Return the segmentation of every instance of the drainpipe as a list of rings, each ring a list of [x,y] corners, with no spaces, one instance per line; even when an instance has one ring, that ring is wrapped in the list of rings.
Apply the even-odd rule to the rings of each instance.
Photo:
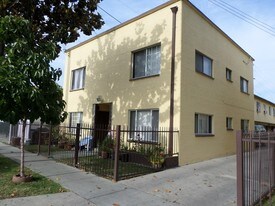
[[[172,24],[172,43],[171,48],[172,46],[171,57],[171,77],[170,96],[170,115],[169,134],[169,141],[168,152],[171,157],[173,153],[173,137],[174,119],[174,90],[175,72],[175,47],[176,29],[176,16],[178,9],[177,5],[176,7],[172,7],[171,10],[173,15]]]

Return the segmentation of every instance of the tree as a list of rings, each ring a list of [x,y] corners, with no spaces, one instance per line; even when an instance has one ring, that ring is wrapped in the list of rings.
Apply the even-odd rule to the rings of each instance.
[[[61,73],[60,69],[55,69],[50,66],[50,62],[57,57],[56,47],[54,43],[50,41],[45,41],[38,44],[34,41],[34,35],[32,31],[32,25],[29,21],[17,16],[5,16],[0,19],[0,42],[5,42],[3,56],[0,55],[0,119],[7,121],[15,125],[20,119],[23,123],[23,136],[21,139],[21,153],[20,176],[24,178],[24,140],[26,121],[29,118],[31,122],[41,117],[42,121],[57,123],[64,120],[67,114],[63,111],[65,107],[65,103],[62,99],[63,94],[61,89],[55,82],[60,77]]]
[[[9,15],[20,16],[27,20],[31,23],[31,29],[34,34],[34,39],[37,44],[44,42],[50,41],[56,44],[57,54],[60,50],[60,44],[74,42],[79,36],[80,32],[82,32],[86,35],[91,35],[95,29],[100,29],[104,23],[101,16],[97,11],[97,4],[102,0],[36,0],[38,1],[30,0],[0,0],[0,18]],[[0,41],[0,55],[3,55],[4,43]]]

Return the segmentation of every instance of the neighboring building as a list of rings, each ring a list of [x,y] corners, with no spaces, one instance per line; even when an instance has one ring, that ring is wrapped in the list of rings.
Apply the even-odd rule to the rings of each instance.
[[[187,0],[172,0],[141,15],[117,26],[82,43],[67,50],[64,86],[64,98],[67,103],[66,111],[70,113],[68,123],[74,125],[78,122],[97,124],[128,125],[132,128],[143,126],[152,127],[169,126],[170,116],[170,100],[171,66],[173,43],[172,39],[173,23],[173,15],[171,8],[177,7],[175,31],[175,63],[174,94],[174,127],[179,129],[179,157],[180,165],[186,164],[235,153],[236,137],[236,131],[242,129],[246,130],[254,128],[253,63],[254,59],[238,45],[208,18]]]
[[[255,114],[254,112],[255,125],[260,125],[264,126],[267,131],[274,131],[275,129],[275,104],[263,98],[256,95],[254,95],[254,106]]]

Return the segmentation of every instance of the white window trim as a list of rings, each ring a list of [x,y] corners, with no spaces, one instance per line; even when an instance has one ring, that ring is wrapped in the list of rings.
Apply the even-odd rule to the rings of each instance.
[[[231,117],[226,117],[226,126],[227,130],[233,130],[233,118]],[[230,123],[229,125],[229,121],[230,119]]]
[[[213,59],[210,58],[204,54],[196,50],[195,53],[195,68],[196,72],[198,72],[207,76],[213,78]],[[206,73],[205,68],[203,63],[204,61],[204,59],[208,59],[211,63],[211,73],[210,75]],[[197,69],[197,55],[203,56],[202,57],[202,67],[201,71],[198,67]]]
[[[78,123],[82,124],[83,114],[83,112],[70,112],[69,115],[69,123],[70,131],[72,134],[76,134],[76,127]],[[77,115],[75,114],[79,115],[79,121],[78,121],[74,123],[72,121],[73,115]]]
[[[135,126],[134,130],[138,132],[134,132],[134,133],[130,135],[130,140],[139,141],[153,142],[157,142],[158,140],[158,134],[156,134],[156,138],[155,140],[151,139],[153,138],[153,134],[150,134],[150,136],[149,134],[145,132],[145,134],[146,134],[149,135],[149,138],[148,137],[146,138],[143,137],[142,132],[139,132],[140,130],[144,130],[143,129],[138,127],[137,125],[138,117],[138,112],[150,112],[150,120],[151,126],[148,126],[145,131],[148,130],[149,132],[152,131],[158,131],[158,128],[154,128],[152,127],[153,123],[153,111],[157,111],[159,115],[159,110],[160,109],[142,109],[138,110],[130,110],[129,113],[130,124],[130,129],[132,129],[131,126],[131,113],[134,112],[135,112]],[[158,126],[159,124],[159,116],[158,117]]]
[[[154,44],[156,45],[152,45],[148,47],[137,50],[132,52],[132,70],[131,79],[135,80],[136,79],[144,78],[160,75],[161,67],[161,44]],[[159,49],[159,70],[158,72],[154,74],[148,75],[148,50],[152,48],[155,48],[153,47],[158,47]],[[146,52],[145,57],[145,69],[144,67],[145,71],[144,70],[145,74],[146,75],[137,77],[134,76],[135,72],[135,54],[139,52],[142,52],[140,51],[144,51]]]
[[[232,70],[228,68],[226,68],[226,80],[230,82],[232,82]],[[229,72],[229,77],[228,75]]]
[[[257,113],[260,113],[261,111],[261,103],[257,101],[256,104],[256,109]]]
[[[214,120],[213,115],[208,114],[196,113],[195,114],[195,136],[214,136],[213,127],[214,126],[213,123]],[[200,115],[205,116],[208,118],[209,121],[209,117],[211,117],[211,121],[209,126],[208,124],[208,131],[209,129],[211,130],[207,133],[201,133],[197,131],[197,127],[199,127],[199,122],[196,121],[198,120]],[[209,125],[209,122],[208,123]]]
[[[240,82],[241,92],[242,92],[246,94],[249,94],[249,81],[246,79],[242,77],[240,78]]]
[[[72,70],[71,85],[71,91],[75,91],[77,90],[84,89],[85,84],[86,68],[87,67],[83,67],[76,69]],[[79,78],[80,79],[75,80],[75,76],[76,72],[78,72],[79,70],[82,75],[82,80],[80,75]],[[75,86],[75,81],[78,84],[76,85]]]

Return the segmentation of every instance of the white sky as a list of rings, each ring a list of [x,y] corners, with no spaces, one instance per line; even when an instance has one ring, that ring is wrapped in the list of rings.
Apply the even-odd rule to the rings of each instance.
[[[209,0],[189,0],[218,26],[255,59],[254,66],[254,93],[270,101],[275,102],[275,37],[238,18],[210,2]],[[166,2],[166,0],[115,0],[103,0],[100,4],[101,7],[122,22],[132,18],[148,10]],[[275,32],[275,1],[273,0],[222,0],[259,20],[273,27]],[[91,37],[91,36],[80,35],[82,36],[75,42],[62,47],[63,51],[58,59],[55,60],[52,65],[63,69],[65,65],[65,59],[64,50],[69,48]],[[98,34],[119,24],[119,23],[99,9],[99,13],[103,16],[105,23],[101,30],[95,32],[94,35]],[[63,85],[63,76],[58,84]]]

